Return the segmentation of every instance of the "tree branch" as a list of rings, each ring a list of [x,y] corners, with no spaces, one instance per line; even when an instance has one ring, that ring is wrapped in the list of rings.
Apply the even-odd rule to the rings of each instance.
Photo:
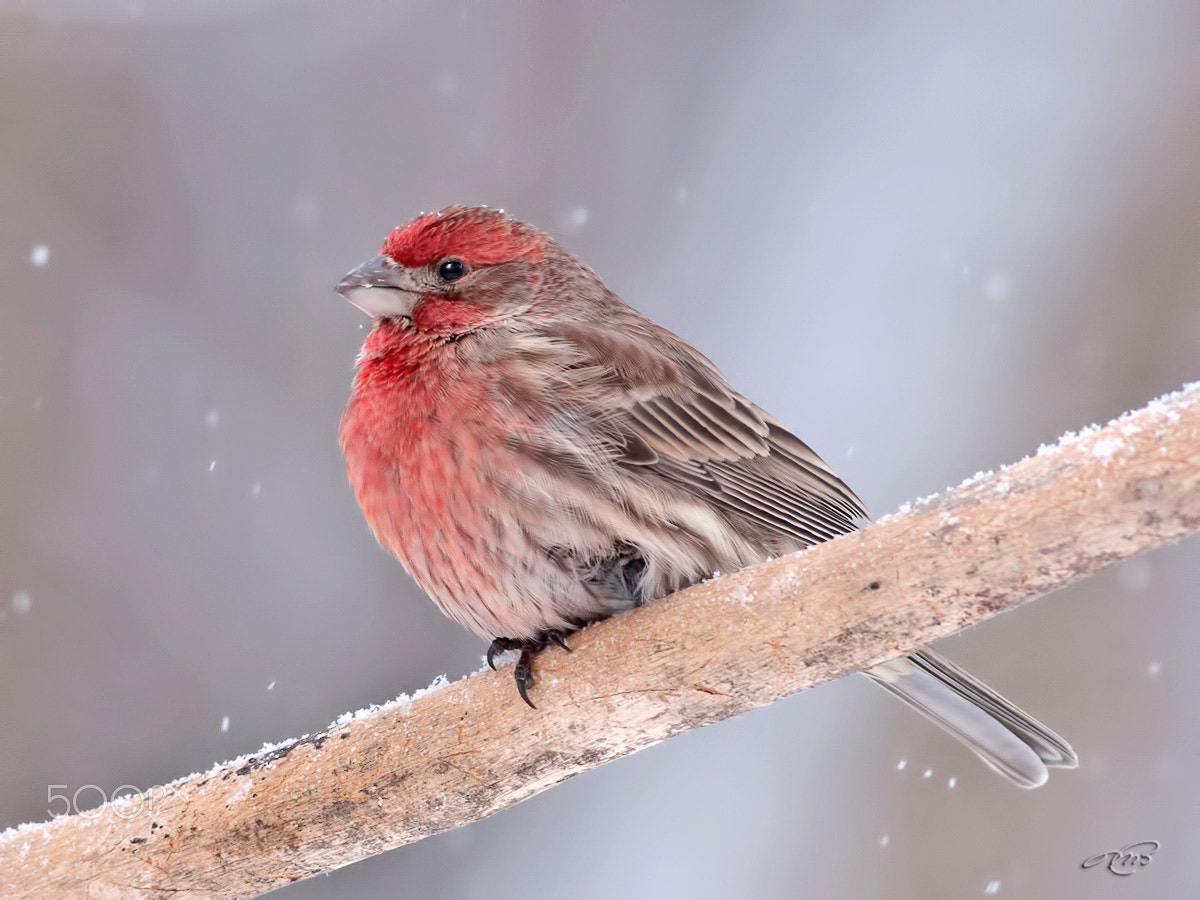
[[[589,628],[571,640],[574,653],[550,649],[536,663],[535,712],[518,699],[509,669],[487,672],[341,720],[325,731],[94,810],[0,833],[0,892],[7,896],[166,897],[182,890],[248,897],[482,818],[577,774],[671,737],[902,654],[1125,558],[1200,530],[1200,383],[1112,423],[1065,440],[992,476],[981,477],[837,540],[684,591],[644,608]]]

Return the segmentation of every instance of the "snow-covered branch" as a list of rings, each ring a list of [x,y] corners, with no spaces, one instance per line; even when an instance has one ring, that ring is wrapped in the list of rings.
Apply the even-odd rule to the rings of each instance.
[[[534,711],[519,701],[507,666],[340,720],[323,734],[296,740],[100,809],[0,833],[0,894],[7,896],[164,897],[182,892],[248,897],[470,822],[517,803],[571,776],[671,737],[912,650],[1127,557],[1200,531],[1200,385],[1193,385],[1099,429],[1069,437],[995,475],[981,476],[849,536],[687,590],[630,614],[600,624],[571,639],[573,653],[551,648],[537,660]]]

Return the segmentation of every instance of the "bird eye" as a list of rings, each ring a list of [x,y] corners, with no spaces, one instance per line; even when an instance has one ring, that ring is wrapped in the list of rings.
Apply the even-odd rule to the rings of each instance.
[[[438,279],[444,283],[453,283],[465,277],[468,273],[468,267],[462,260],[455,258],[450,258],[441,262],[438,266],[436,271]]]

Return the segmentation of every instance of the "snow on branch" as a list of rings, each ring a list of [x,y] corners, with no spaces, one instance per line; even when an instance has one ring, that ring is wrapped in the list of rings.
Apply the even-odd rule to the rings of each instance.
[[[321,734],[292,741],[104,807],[0,833],[0,894],[7,896],[167,897],[184,892],[250,897],[479,819],[583,772],[671,737],[912,650],[1126,558],[1200,531],[1200,382],[1101,428],[1070,436],[997,474],[983,475],[848,536],[684,591],[642,609],[592,627],[571,639],[573,653],[551,648],[535,663],[534,711],[520,701],[507,666],[343,718]]]

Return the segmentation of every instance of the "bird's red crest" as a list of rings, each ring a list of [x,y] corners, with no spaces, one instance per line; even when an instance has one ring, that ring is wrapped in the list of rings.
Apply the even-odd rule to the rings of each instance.
[[[541,253],[545,236],[531,227],[509,217],[499,210],[480,207],[449,207],[438,212],[424,214],[393,230],[381,247],[381,254],[388,255],[406,267],[425,266],[449,256],[460,257],[469,264],[492,265],[524,257],[539,257]]]

